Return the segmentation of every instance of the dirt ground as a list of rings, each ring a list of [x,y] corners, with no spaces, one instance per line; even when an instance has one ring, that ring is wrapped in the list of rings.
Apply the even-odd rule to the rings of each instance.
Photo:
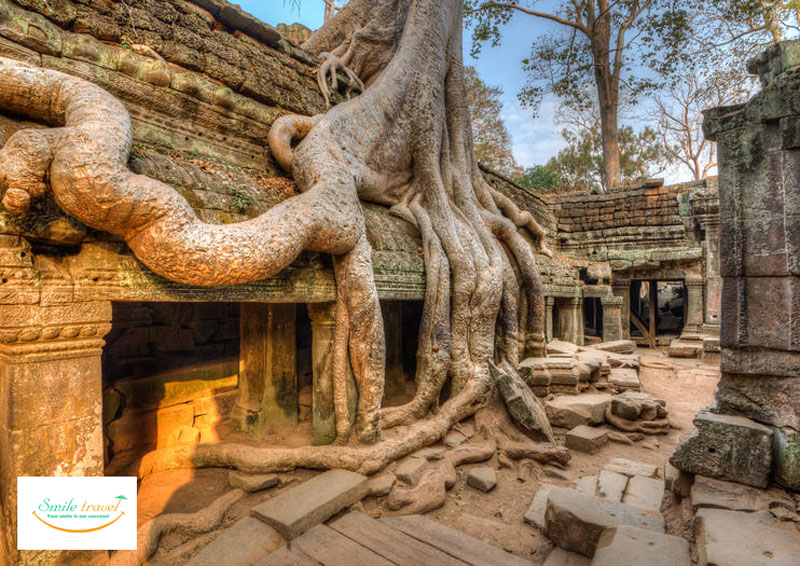
[[[540,564],[544,561],[552,546],[540,531],[524,522],[523,516],[541,483],[546,482],[565,487],[572,487],[578,478],[596,473],[612,458],[623,458],[662,466],[669,458],[684,432],[691,427],[692,418],[699,409],[713,403],[713,392],[719,377],[719,365],[707,365],[698,360],[684,360],[664,357],[663,352],[640,348],[643,364],[640,376],[644,391],[667,402],[669,417],[675,428],[667,435],[649,436],[633,445],[610,443],[597,454],[589,455],[574,451],[569,466],[563,470],[526,461],[515,470],[498,469],[498,486],[487,495],[465,484],[470,465],[459,467],[457,483],[448,493],[445,505],[429,515],[433,519]],[[140,525],[160,513],[189,513],[205,507],[228,490],[228,469],[174,470],[154,474],[141,481],[138,500],[138,520]],[[177,532],[164,537],[150,563],[155,565],[182,564],[220,534],[219,530],[189,539]],[[247,515],[252,507],[274,496],[288,485],[308,479],[319,472],[299,470],[281,475],[284,482],[281,487],[251,494],[238,502],[227,515],[219,529],[225,528]],[[686,503],[674,503],[668,494],[663,510],[667,519],[668,533],[687,536],[690,515]],[[366,498],[362,503],[364,512],[375,517],[385,514],[385,498]],[[279,440],[285,445],[297,445],[307,440],[310,431],[301,428]],[[562,441],[566,429],[555,429],[557,437]],[[275,549],[284,543],[279,536],[275,538]],[[499,468],[495,457],[490,463]]]

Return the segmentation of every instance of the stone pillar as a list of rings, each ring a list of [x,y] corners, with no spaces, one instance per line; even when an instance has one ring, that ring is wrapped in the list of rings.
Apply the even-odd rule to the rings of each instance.
[[[620,304],[620,316],[622,331],[622,339],[630,340],[630,280],[615,280],[612,288],[614,295],[622,300]]]
[[[702,224],[705,235],[704,247],[705,255],[705,316],[703,330],[704,335],[718,337],[720,332],[722,285],[719,269],[719,226],[718,222],[714,224]]]
[[[612,296],[600,298],[603,309],[602,334],[602,338],[604,342],[609,342],[623,339],[623,331],[621,315],[621,308],[623,301],[622,297]]]
[[[104,469],[102,419],[102,381],[101,358],[105,335],[111,328],[111,302],[64,303],[41,306],[48,300],[43,288],[41,300],[36,304],[0,304],[0,449],[0,565],[32,563],[45,565],[88,563],[108,557],[105,553],[69,553],[58,551],[16,551],[16,489],[18,476],[102,476]]]
[[[335,326],[335,302],[309,304],[308,308],[312,329],[312,369],[313,377],[312,400],[312,425],[313,443],[319,445],[332,443],[336,436],[335,417],[333,397],[333,346]],[[347,382],[348,402],[351,424],[355,420],[357,401],[357,390],[352,372],[348,371]]]
[[[232,414],[232,427],[258,439],[286,428],[296,426],[298,421],[298,393],[295,356],[296,342],[296,308],[294,304],[240,303],[240,358],[238,396]]]
[[[553,340],[554,335],[553,320],[553,311],[555,303],[555,298],[551,296],[547,296],[545,299],[545,332],[546,340],[548,343]]]
[[[560,340],[574,343],[582,346],[584,342],[583,321],[583,300],[579,297],[574,297],[566,299],[559,303],[558,320],[558,336]]]
[[[702,278],[687,278],[685,282],[687,293],[686,307],[684,315],[685,319],[684,327],[681,336],[681,340],[700,340],[701,338],[704,316],[704,282]]]
[[[384,324],[386,343],[386,363],[384,393],[384,397],[389,396],[402,395],[405,391],[405,377],[403,369],[402,350],[403,327],[402,312],[402,303],[398,301],[381,301],[381,306]]]

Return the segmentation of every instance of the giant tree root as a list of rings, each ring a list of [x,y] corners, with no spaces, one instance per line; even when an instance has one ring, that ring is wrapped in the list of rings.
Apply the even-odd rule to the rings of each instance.
[[[671,427],[669,419],[665,418],[648,421],[631,421],[615,415],[611,412],[610,408],[606,408],[605,417],[606,422],[612,426],[625,432],[636,432],[651,435],[655,435],[668,434]]]
[[[243,490],[235,489],[218,498],[210,505],[194,513],[175,513],[159,515],[148,521],[137,530],[137,550],[118,551],[111,557],[110,566],[138,566],[145,563],[156,550],[162,536],[172,532],[177,532],[193,536],[205,533],[215,529],[221,524],[226,514],[234,504],[247,494]]]

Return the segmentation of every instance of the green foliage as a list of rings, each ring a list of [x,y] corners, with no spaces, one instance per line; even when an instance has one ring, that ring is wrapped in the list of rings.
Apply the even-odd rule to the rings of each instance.
[[[250,204],[254,202],[252,197],[234,185],[227,185],[228,192],[232,197],[233,203],[240,213],[244,213]]]
[[[132,50],[132,44],[129,38],[128,37],[124,35],[120,37],[120,46],[126,49],[131,50]]]
[[[562,185],[561,179],[557,171],[549,163],[546,165],[537,165],[526,168],[522,176],[516,181],[522,186],[535,191],[545,191],[557,188]]]

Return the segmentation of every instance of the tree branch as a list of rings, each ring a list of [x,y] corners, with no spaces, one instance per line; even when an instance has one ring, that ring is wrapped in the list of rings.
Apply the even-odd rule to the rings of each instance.
[[[588,36],[589,32],[588,28],[580,23],[571,21],[553,14],[531,10],[515,4],[492,2],[487,2],[475,9],[465,12],[467,14],[473,13],[487,9],[494,8],[500,8],[516,10],[526,14],[556,22],[562,25],[574,28],[579,30]]]

